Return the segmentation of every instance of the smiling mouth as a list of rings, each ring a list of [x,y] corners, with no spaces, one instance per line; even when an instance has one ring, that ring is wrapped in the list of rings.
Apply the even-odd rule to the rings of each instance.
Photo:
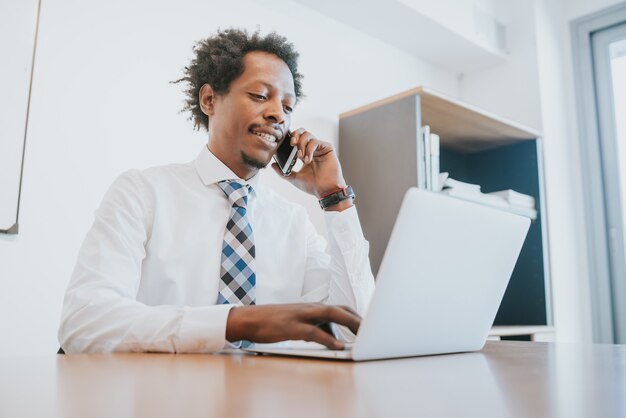
[[[276,136],[269,134],[252,130],[250,132],[255,135],[261,138],[270,143],[275,143],[279,140],[278,139]]]

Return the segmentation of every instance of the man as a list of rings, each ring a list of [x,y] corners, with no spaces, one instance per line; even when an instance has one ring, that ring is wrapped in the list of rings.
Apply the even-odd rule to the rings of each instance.
[[[304,165],[285,180],[319,199],[330,194],[325,214],[330,244],[327,253],[325,240],[318,235],[302,208],[280,197],[259,182],[260,170],[268,165],[277,148],[289,132],[291,113],[301,93],[296,51],[286,39],[274,33],[264,36],[230,28],[196,44],[196,55],[181,80],[189,84],[186,109],[190,111],[197,127],[207,128],[209,138],[195,162],[125,172],[112,184],[95,215],[95,221],[83,244],[65,298],[59,336],[62,348],[67,352],[155,351],[162,352],[215,352],[242,341],[265,342],[300,339],[319,342],[332,349],[343,349],[344,343],[318,326],[332,321],[356,333],[374,288],[365,240],[335,152],[331,144],[316,139],[313,134],[301,128],[292,131],[291,141]]]

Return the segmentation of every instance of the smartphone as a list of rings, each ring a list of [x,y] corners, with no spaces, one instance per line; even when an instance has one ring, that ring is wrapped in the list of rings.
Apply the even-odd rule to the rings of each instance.
[[[278,165],[280,169],[283,176],[289,176],[297,160],[297,147],[290,145],[291,138],[291,134],[288,132],[274,155],[274,159]]]

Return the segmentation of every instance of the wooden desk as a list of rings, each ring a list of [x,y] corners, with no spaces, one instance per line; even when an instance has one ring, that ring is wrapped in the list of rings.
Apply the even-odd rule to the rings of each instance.
[[[66,417],[70,418],[125,417],[390,417],[609,417],[626,416],[626,346],[595,345],[589,346],[547,343],[511,342],[488,342],[483,352],[359,363],[246,355],[171,355],[149,354],[82,355],[0,358],[0,417]]]

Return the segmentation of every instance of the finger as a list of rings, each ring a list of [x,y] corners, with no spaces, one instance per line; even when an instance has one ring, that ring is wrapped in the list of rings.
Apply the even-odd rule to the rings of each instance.
[[[306,131],[299,136],[297,145],[298,149],[298,157],[304,161],[304,159],[306,155],[306,148],[307,146],[309,141],[314,139],[314,138],[310,132]]]
[[[346,310],[354,315],[358,316],[360,319],[361,317],[354,309],[349,306],[345,305],[340,305],[339,308]]]
[[[299,337],[303,340],[316,342],[325,346],[330,349],[336,350],[340,350],[344,349],[345,345],[343,342],[338,340],[318,327],[314,325],[310,324],[302,324],[298,331]]]
[[[290,142],[292,146],[293,146],[297,145],[300,135],[307,131],[303,128],[298,128],[290,133],[291,137],[291,141]]]
[[[307,144],[305,152],[304,163],[306,164],[312,162],[314,153],[318,147],[319,145],[319,141],[315,139],[311,139]]]
[[[329,322],[335,322],[336,324],[346,326],[355,334],[357,333],[360,326],[361,319],[358,314],[349,311],[341,307],[335,306],[328,305],[324,306],[320,306],[313,310],[311,318],[314,322],[312,323]]]
[[[318,146],[316,152],[317,156],[324,155],[330,152],[333,152],[334,149],[332,144],[328,142],[322,141],[316,139]]]

